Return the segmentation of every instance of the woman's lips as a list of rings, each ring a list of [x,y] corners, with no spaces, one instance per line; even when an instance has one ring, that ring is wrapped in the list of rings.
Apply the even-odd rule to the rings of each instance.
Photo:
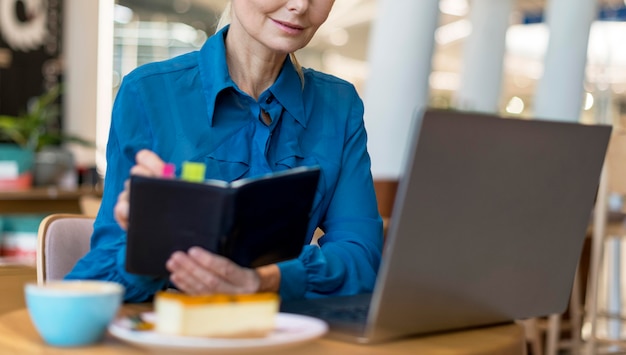
[[[304,29],[304,27],[296,24],[276,20],[272,20],[278,25],[278,27],[289,34],[297,34],[301,33]]]

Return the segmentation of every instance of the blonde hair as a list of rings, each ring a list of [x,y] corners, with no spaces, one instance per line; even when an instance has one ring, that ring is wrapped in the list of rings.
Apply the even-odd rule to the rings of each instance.
[[[232,6],[231,1],[229,1],[221,14],[216,27],[216,33],[218,32],[226,26],[231,22],[231,8]],[[293,52],[289,54],[292,63],[300,79],[302,84],[302,88],[304,88],[304,76],[303,69],[296,56]]]

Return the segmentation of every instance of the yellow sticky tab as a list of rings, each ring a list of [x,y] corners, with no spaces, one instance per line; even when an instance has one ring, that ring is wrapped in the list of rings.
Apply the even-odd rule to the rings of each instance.
[[[194,162],[183,162],[182,167],[181,179],[188,181],[195,182],[204,182],[205,178],[206,165],[204,163]]]

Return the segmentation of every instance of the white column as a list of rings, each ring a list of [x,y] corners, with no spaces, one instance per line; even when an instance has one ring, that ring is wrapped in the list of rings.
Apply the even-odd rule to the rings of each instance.
[[[579,121],[583,102],[583,87],[587,57],[587,51],[590,28],[593,21],[596,17],[596,8],[597,0],[548,0],[546,14],[546,22],[549,28],[550,36],[544,62],[544,70],[543,77],[539,80],[535,95],[534,116],[540,118],[575,122]]]
[[[505,49],[506,35],[513,3],[513,0],[472,0],[469,17],[473,31],[464,43],[460,87],[455,96],[455,105],[458,109],[496,113],[498,109],[502,84],[502,72]]]
[[[377,16],[373,22],[370,38],[368,58],[370,67],[364,98],[365,110],[365,118],[369,140],[368,147],[372,160],[372,172],[375,178],[398,179],[402,167],[404,154],[415,109],[423,109],[427,104],[429,88],[429,76],[431,72],[431,61],[434,49],[434,34],[439,18],[438,0],[379,0]]]
[[[133,20],[123,26],[124,34],[124,38],[121,48],[121,64],[120,77],[124,77],[134,69],[138,67],[138,58],[139,36],[139,19],[135,14]]]
[[[65,69],[65,91],[63,112],[64,130],[70,134],[77,135],[98,143],[98,151],[103,153],[106,142],[97,141],[96,131],[102,129],[108,132],[112,98],[113,20],[114,0],[64,0],[64,33],[63,38]],[[71,146],[72,151],[75,155],[76,162],[80,165],[93,165],[96,159],[93,149]]]

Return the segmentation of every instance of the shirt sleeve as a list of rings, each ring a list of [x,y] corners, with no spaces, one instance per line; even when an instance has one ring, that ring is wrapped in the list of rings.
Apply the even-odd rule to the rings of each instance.
[[[75,266],[65,279],[94,279],[118,282],[125,287],[125,302],[141,302],[149,300],[156,291],[164,287],[168,283],[166,279],[135,275],[125,272],[126,232],[115,222],[113,210],[119,194],[123,189],[124,183],[129,177],[130,169],[134,164],[134,156],[139,149],[149,147],[150,132],[140,98],[131,84],[125,82],[118,93],[112,114],[112,120],[107,147],[107,170],[105,178],[105,185],[101,206],[95,221],[90,250]]]
[[[363,105],[358,95],[354,93],[343,141],[340,172],[335,186],[329,189],[333,193],[330,202],[320,224],[325,233],[318,241],[319,245],[306,245],[298,259],[278,263],[281,273],[280,295],[282,299],[317,298],[332,295],[345,295],[372,292],[381,258],[383,225],[378,210],[371,172],[371,164],[367,149],[367,138],[363,118]]]

